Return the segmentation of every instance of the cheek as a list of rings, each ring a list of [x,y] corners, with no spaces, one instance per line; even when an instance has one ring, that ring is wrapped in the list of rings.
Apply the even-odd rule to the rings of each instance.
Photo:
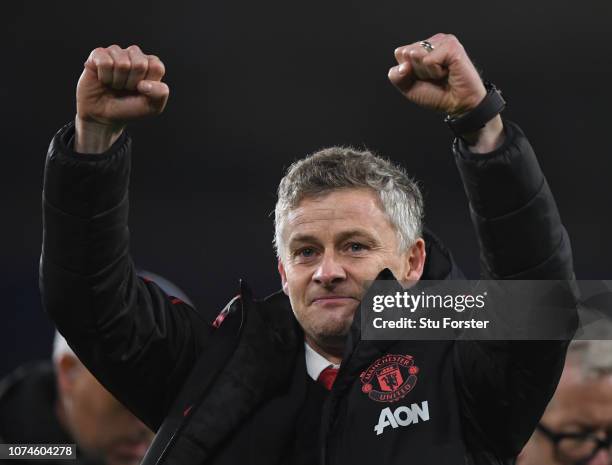
[[[286,268],[286,284],[285,282],[286,291],[291,295],[299,295],[304,293],[307,286],[310,280],[312,273],[307,267],[299,267],[291,266]]]
[[[122,405],[92,376],[90,374],[80,388],[78,397],[78,401],[74,405],[79,412],[77,413],[84,428],[97,430],[97,434],[102,435],[104,431],[109,429],[108,426],[112,426],[116,419],[122,410]]]
[[[359,283],[363,283],[367,281],[373,281],[383,269],[388,268],[397,276],[403,271],[400,267],[400,261],[396,257],[389,254],[378,254],[353,260],[345,267],[347,274]]]
[[[97,419],[99,406],[97,405],[95,396],[88,387],[88,383],[84,381],[78,381],[75,385],[69,397],[69,407],[67,410],[68,421],[70,425],[70,429],[76,434],[77,440],[85,450],[94,450],[98,448],[97,431]]]

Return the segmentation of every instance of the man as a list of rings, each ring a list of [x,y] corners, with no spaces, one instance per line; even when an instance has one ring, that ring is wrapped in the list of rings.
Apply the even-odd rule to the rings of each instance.
[[[197,309],[169,299],[156,286],[136,279],[128,252],[127,206],[130,142],[123,129],[127,121],[163,111],[169,93],[161,61],[133,46],[123,50],[116,45],[91,52],[77,88],[77,118],[58,133],[51,144],[46,168],[44,194],[44,239],[41,266],[41,287],[45,306],[81,357],[103,383],[153,429],[160,429],[144,463],[151,464],[253,464],[472,463],[511,463],[522,448],[554,390],[563,362],[566,343],[364,341],[354,317],[369,280],[393,277],[405,286],[419,279],[450,279],[462,276],[444,247],[422,228],[422,200],[416,184],[398,167],[369,153],[333,147],[294,163],[280,184],[275,219],[275,237],[282,291],[262,301],[253,301],[246,285],[221,313],[208,308]],[[398,65],[389,70],[389,78],[410,102],[448,113],[459,138],[454,144],[455,157],[463,178],[481,248],[484,274],[490,278],[569,279],[572,275],[570,246],[551,195],[528,141],[516,125],[500,120],[501,100],[494,88],[486,88],[459,41],[453,35],[437,34],[429,39],[395,49]],[[385,401],[374,400],[367,394],[375,388],[393,393]],[[377,374],[368,386],[361,381],[366,373]]]
[[[518,464],[523,465],[610,465],[612,461],[612,341],[606,340],[574,341],[570,345],[564,370],[557,389],[536,430],[522,452]]]
[[[77,460],[67,460],[63,463],[90,465],[137,465],[142,459],[153,438],[153,433],[109,393],[82,364],[60,334],[55,334],[52,363],[43,362],[21,367],[0,382],[0,442],[15,444],[77,444]],[[58,463],[57,457],[49,457],[47,461],[35,456],[27,463]]]

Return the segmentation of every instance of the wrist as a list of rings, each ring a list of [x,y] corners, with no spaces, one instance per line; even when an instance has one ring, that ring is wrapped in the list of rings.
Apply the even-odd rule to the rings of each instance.
[[[500,115],[497,115],[487,122],[484,127],[474,132],[462,135],[461,137],[466,143],[470,152],[480,154],[490,153],[500,147],[503,143],[505,139],[504,126]]]
[[[82,117],[77,114],[75,118],[75,128],[74,151],[83,154],[98,154],[107,151],[121,135],[124,129],[124,125],[118,125],[106,124]]]
[[[506,103],[499,90],[491,83],[485,81],[486,94],[476,106],[469,111],[458,116],[447,115],[445,121],[456,136],[462,139],[474,153],[486,153],[494,150],[502,144],[504,137],[503,124],[499,114],[505,109]]]

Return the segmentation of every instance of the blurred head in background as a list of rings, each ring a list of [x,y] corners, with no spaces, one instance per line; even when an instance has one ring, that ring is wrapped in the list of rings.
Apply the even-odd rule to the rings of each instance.
[[[539,425],[519,457],[519,465],[553,465],[561,464],[594,465],[612,465],[611,443],[612,437],[612,340],[601,341],[573,341],[570,345],[563,374],[553,397],[540,421]]]
[[[142,460],[154,434],[138,419],[121,404],[102,386],[79,360],[61,335],[56,332],[54,343],[53,360],[57,377],[58,397],[58,419],[72,436],[79,447],[86,453],[100,457],[108,465],[136,465]]]

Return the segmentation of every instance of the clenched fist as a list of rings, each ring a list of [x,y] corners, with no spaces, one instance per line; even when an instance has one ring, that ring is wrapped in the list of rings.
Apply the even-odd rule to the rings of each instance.
[[[430,51],[419,42],[396,48],[395,55],[398,65],[390,69],[389,78],[405,97],[411,101],[421,106],[453,115],[463,113],[477,106],[486,94],[486,90],[478,73],[460,42],[453,35],[437,34],[426,40],[433,47]]]
[[[388,75],[390,80],[407,99],[420,106],[455,116],[468,112],[478,106],[486,95],[486,90],[478,72],[469,58],[464,48],[455,36],[448,34],[437,34],[422,42],[417,42],[395,49],[395,57],[398,64],[390,69]],[[465,135],[464,139],[469,141],[473,152],[485,153],[492,151],[503,142],[503,123],[498,114],[478,133]]]
[[[84,69],[77,86],[77,106],[75,151],[86,153],[98,153],[107,149],[118,138],[127,122],[133,120],[161,113],[165,107],[169,94],[169,87],[161,81],[165,73],[164,65],[158,57],[144,54],[136,44],[122,50],[117,44],[106,48],[97,48],[91,52],[84,65]]]

